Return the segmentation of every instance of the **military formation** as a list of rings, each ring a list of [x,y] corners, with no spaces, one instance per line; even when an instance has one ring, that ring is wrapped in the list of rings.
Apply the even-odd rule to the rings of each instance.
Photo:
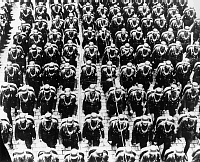
[[[56,147],[57,143],[71,150],[64,156],[64,162],[78,161],[99,162],[106,162],[110,160],[108,150],[99,147],[101,143],[107,142],[116,152],[114,162],[136,161],[139,154],[139,162],[151,161],[184,162],[188,161],[187,153],[193,140],[200,138],[198,123],[198,115],[200,108],[198,104],[200,79],[199,75],[200,65],[200,18],[197,18],[195,8],[188,6],[188,1],[159,1],[153,0],[117,1],[90,1],[70,2],[66,1],[60,2],[49,1],[49,3],[38,0],[35,7],[31,2],[20,2],[20,18],[21,23],[13,37],[13,43],[8,52],[7,63],[4,70],[4,82],[1,86],[0,103],[6,116],[2,116],[1,123],[2,136],[4,143],[8,143],[9,147],[13,149],[13,134],[16,141],[25,141],[26,150],[14,150],[13,157],[15,162],[22,160],[34,161],[32,150],[33,141],[37,138],[49,147],[38,153],[38,162],[52,162],[59,161],[59,156]],[[101,114],[102,106],[102,96],[106,97],[106,112],[109,119],[108,130],[106,133],[104,118]],[[171,148],[172,144],[181,138],[185,138],[185,148]],[[89,147],[88,156],[81,150],[81,143],[86,141]],[[82,103],[78,104],[80,97],[75,92],[80,87],[84,93]],[[198,162],[199,148],[192,154],[193,162]],[[84,124],[77,120],[79,111],[84,114]],[[34,118],[37,111],[39,111],[39,126],[37,129]],[[59,112],[59,117],[53,115],[55,111]],[[139,146],[139,151],[130,146]],[[5,4],[3,8],[9,10],[9,6]],[[80,67],[80,76],[76,73]],[[161,144],[165,147],[160,151]],[[133,120],[133,127],[129,122]],[[175,120],[178,114],[178,122]],[[97,88],[99,83],[101,88]],[[11,116],[15,116],[13,121]]]

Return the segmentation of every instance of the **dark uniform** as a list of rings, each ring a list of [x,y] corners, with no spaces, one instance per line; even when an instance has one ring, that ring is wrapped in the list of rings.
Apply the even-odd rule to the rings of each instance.
[[[197,128],[197,116],[193,113],[195,112],[189,112],[188,114],[184,114],[181,116],[180,117],[178,121],[177,136],[177,138],[181,138],[181,137],[185,138],[186,144],[184,149],[184,153],[187,154],[188,150],[190,147],[190,145],[195,136],[198,135],[199,131]]]
[[[43,17],[41,18],[45,20],[50,20],[50,17],[48,13],[47,14],[47,9],[45,5],[41,2],[39,2],[37,6],[35,8],[35,19],[37,20],[39,16]]]
[[[85,90],[85,92],[83,102],[83,113],[86,115],[93,113],[91,112],[99,113],[99,112],[101,109],[101,95],[100,91],[99,91],[94,87],[97,85],[92,84],[89,88]]]
[[[135,63],[138,64],[139,64],[146,61],[150,61],[151,59],[151,55],[152,51],[150,46],[146,43],[142,44],[139,44],[141,45],[137,46],[136,50]]]
[[[171,18],[169,22],[169,27],[172,28],[175,36],[176,37],[179,30],[182,29],[183,29],[184,25],[183,20],[182,22],[181,15],[180,14],[176,14],[175,17]]]
[[[152,17],[154,20],[158,18],[160,18],[161,15],[164,15],[164,7],[160,4],[162,3],[158,3],[152,7]]]
[[[60,15],[61,18],[63,18],[62,5],[58,3],[52,3],[54,4],[50,5],[51,13],[51,17],[54,18],[55,18],[56,15]]]
[[[69,64],[70,63],[64,63],[66,64],[62,64],[60,68],[60,84],[62,88],[62,89],[69,88],[72,90],[74,90],[76,81],[76,71],[74,66]]]
[[[45,42],[41,32],[40,32],[37,30],[33,30],[30,34],[28,38],[29,38],[28,41],[28,45],[29,49],[34,43],[37,47],[38,46],[42,48],[44,48]]]
[[[172,43],[175,43],[175,36],[173,32],[173,29],[172,28],[168,28],[168,30],[162,33],[161,37],[161,41],[165,41],[167,44],[168,45]]]
[[[119,49],[122,47],[120,46],[123,46],[127,43],[129,43],[129,37],[128,33],[125,28],[120,29],[122,30],[116,32],[115,35],[115,39],[114,39],[116,47]]]
[[[73,28],[77,30],[77,33],[79,33],[79,25],[78,27],[79,22],[77,17],[72,13],[69,13],[69,15],[66,19],[65,17],[64,25],[64,29],[68,29]]]
[[[96,45],[95,46],[93,42],[89,42],[89,44],[84,46],[84,50],[83,59],[85,63],[89,60],[91,60],[93,64],[99,63],[100,53],[99,55],[98,47]]]
[[[172,116],[174,116],[176,113],[176,109],[177,111],[180,100],[181,89],[181,85],[172,84],[171,86],[165,88],[163,94],[164,110],[169,110],[169,114]]]
[[[89,12],[87,12],[87,13],[83,15],[82,23],[83,27],[82,25],[83,30],[87,30],[89,26],[90,27],[93,29],[94,29],[95,25],[95,18],[93,14]]]
[[[174,118],[170,116],[166,117],[165,116],[161,116],[157,119],[155,129],[155,135],[154,140],[157,144],[159,146],[163,144],[164,144],[164,149],[163,149],[161,157],[164,158],[165,152],[165,151],[171,147],[172,142],[175,142],[176,138],[175,137],[176,134],[175,129],[175,122]]]
[[[90,27],[88,27],[88,29],[84,31],[83,32],[83,39],[82,46],[83,48],[91,42],[94,42],[92,43],[96,44],[96,37],[95,30]]]
[[[127,62],[127,65],[122,66],[120,70],[120,83],[124,88],[128,90],[128,89],[136,83],[136,68],[133,64],[129,62],[128,64]]]
[[[112,147],[116,145],[117,147],[121,147],[126,146],[126,141],[129,140],[129,124],[127,116],[121,114],[117,117],[112,117],[109,122],[108,135],[108,139],[109,145],[110,143]]]
[[[34,162],[34,155],[32,151],[33,150],[27,149],[23,149],[25,150],[19,149],[15,150],[13,152],[13,161],[18,162],[23,161]]]
[[[198,145],[197,148],[196,146],[192,154],[192,162],[198,162],[199,158],[200,149]]]
[[[168,86],[173,82],[174,78],[174,68],[171,62],[172,61],[166,60],[168,61],[165,61],[159,64],[156,70],[156,82],[155,87],[166,87]]]
[[[191,26],[196,18],[196,12],[194,7],[188,7],[186,8],[185,8],[183,12],[183,16],[182,21],[183,19],[184,26]]]
[[[140,144],[140,149],[144,148],[145,146],[146,148],[148,141],[150,144],[153,140],[153,124],[151,120],[151,117],[144,115],[143,116],[137,117],[134,122],[132,134],[132,138],[131,143],[134,145],[138,143]]]
[[[101,85],[103,86],[103,90],[105,94],[109,89],[111,87],[113,87],[113,85],[115,82],[116,76],[117,78],[116,73],[116,66],[111,63],[113,62],[109,61],[108,60],[107,65],[102,65],[101,70]]]
[[[52,23],[50,28],[51,30],[55,29],[62,34],[63,34],[64,30],[64,20],[59,17],[61,16],[57,15],[56,15],[55,19],[52,20]]]
[[[141,25],[142,31],[144,35],[144,39],[145,38],[147,37],[147,33],[150,31],[152,31],[153,27],[153,19],[149,16],[147,17],[145,17],[141,19]]]
[[[158,30],[162,36],[162,33],[166,31],[167,30],[167,26],[166,19],[164,15],[159,16],[161,17],[155,19],[154,22],[154,28],[158,29]]]
[[[64,45],[63,52],[61,58],[61,62],[63,63],[67,63],[67,62],[71,64],[69,65],[75,65],[73,66],[77,67],[77,62],[79,55],[77,45],[70,40]]]
[[[69,88],[65,88],[64,92],[59,95],[58,111],[60,113],[61,117],[61,119],[65,118],[70,117],[77,114],[77,109],[78,107],[76,103],[76,95],[72,93],[71,92]]]
[[[28,51],[28,42],[26,33],[19,31],[17,32],[16,33],[13,37],[13,44],[20,45],[23,49],[26,55]]]
[[[48,112],[43,116],[41,118],[41,122],[39,124],[39,129],[38,133],[39,135],[39,139],[46,143],[48,147],[55,148],[55,146],[57,143],[59,131],[58,124],[58,119],[56,117],[52,116],[52,114]]]
[[[140,20],[135,13],[133,16],[127,19],[126,26],[126,30],[129,32],[133,31],[131,30],[136,30],[140,25]]]
[[[103,140],[104,138],[104,127],[102,121],[102,117],[99,115],[95,113],[90,113],[92,114],[87,115],[85,119],[85,122],[83,126],[82,137],[87,139],[88,141],[88,145],[91,146],[99,146],[101,137]]]
[[[147,38],[146,41],[149,45],[151,48],[151,50],[153,50],[155,45],[162,43],[160,41],[160,36],[161,38],[160,33],[158,30],[159,29],[154,28],[153,30],[148,32],[147,34]]]
[[[6,113],[10,123],[11,123],[12,126],[12,119],[11,108],[15,108],[15,112],[16,110],[16,102],[17,86],[15,84],[11,83],[8,83],[6,82],[1,85],[0,101],[0,105],[3,106],[3,111]]]
[[[17,85],[17,87],[21,87],[20,86],[22,83],[22,75],[19,65],[14,63],[13,64],[10,62],[8,62],[4,70],[4,81],[9,83],[13,83]]]
[[[130,62],[135,62],[132,60],[136,59],[134,57],[134,51],[133,47],[131,47],[129,43],[125,43],[124,45],[120,47],[120,64],[121,66],[125,65]]]
[[[60,81],[59,68],[59,67],[57,63],[52,62],[48,63],[43,66],[42,79],[43,84],[48,84],[55,87],[55,88],[59,88],[58,87]]]
[[[89,60],[88,60],[85,65],[84,64],[81,68],[81,75],[80,80],[82,87],[83,91],[84,90],[89,87],[90,84],[96,84],[97,82],[97,73],[96,66],[95,64],[91,64],[93,63]]]
[[[29,48],[28,56],[27,54],[28,58],[28,63],[31,61],[33,61],[37,64],[41,66],[45,65],[44,64],[43,60],[44,54],[44,53],[41,47],[37,46],[34,44]]]
[[[137,84],[139,85],[133,86],[128,90],[127,104],[128,108],[128,110],[130,115],[133,115],[133,111],[134,112],[136,113],[136,117],[139,116],[140,116],[145,113],[146,113],[148,112],[144,112],[144,108],[146,103],[147,97],[147,95],[144,89],[142,84]]]
[[[105,16],[107,15],[102,15],[102,16],[97,19],[96,19],[95,23],[95,27],[97,31],[103,30],[101,29],[104,28],[108,30],[109,32],[109,21],[107,17]]]
[[[37,101],[37,108],[41,107],[41,115],[43,115],[47,113],[48,112],[52,113],[52,110],[55,110],[56,104],[56,91],[54,87],[52,86],[47,85],[49,84],[45,84],[44,86],[40,88],[40,90]]]
[[[36,102],[36,98],[35,93],[33,87],[26,85],[23,86],[19,88],[16,96],[17,98],[17,110],[22,111],[24,113],[28,113],[28,115],[34,116],[34,112],[33,109],[34,109],[36,105],[35,106]]]
[[[119,53],[119,49],[115,46],[116,45],[112,43],[110,46],[108,46],[105,48],[102,60],[102,65],[106,65],[108,61],[111,61],[113,64],[114,65],[117,67],[119,66],[119,62],[120,58]]]
[[[72,40],[72,42],[78,45],[80,45],[80,42],[77,31],[75,28],[71,28],[69,29],[65,29],[64,34],[64,44],[65,44],[70,40]]]
[[[184,53],[186,51],[186,47],[190,44],[191,44],[191,36],[190,27],[187,26],[183,29],[178,30],[177,36],[176,40],[181,42],[183,49]]]
[[[24,22],[28,23],[32,26],[33,21],[34,23],[34,18],[32,14],[32,9],[26,6],[22,8],[21,7],[20,13],[20,17],[19,17],[21,21],[26,21]]]
[[[35,128],[34,120],[32,116],[26,115],[23,113],[21,114],[19,114],[21,115],[16,117],[15,132],[15,138],[17,142],[20,138],[20,140],[25,141],[26,147],[29,149],[31,149],[31,146],[33,142],[32,139],[36,139],[36,135]]]
[[[140,19],[147,17],[150,13],[150,9],[148,5],[146,4],[148,3],[144,3],[138,6],[137,14],[138,14]]]

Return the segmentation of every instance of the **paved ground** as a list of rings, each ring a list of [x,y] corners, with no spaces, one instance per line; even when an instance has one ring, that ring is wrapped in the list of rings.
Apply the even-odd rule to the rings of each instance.
[[[19,3],[17,3],[13,5],[13,9],[12,14],[14,19],[11,23],[12,30],[11,28],[8,38],[3,40],[4,41],[0,43],[1,47],[0,55],[1,63],[1,67],[0,71],[1,73],[0,78],[0,82],[3,82],[3,71],[6,64],[7,57],[7,53],[9,48],[12,43],[12,38],[13,34],[17,31],[19,24],[20,26],[19,15]],[[102,92],[102,108],[101,112],[100,112],[103,117],[103,121],[105,128],[106,139],[101,143],[100,147],[104,147],[105,149],[109,150],[110,160],[111,161],[113,161],[115,151],[111,149],[110,145],[106,142],[108,129],[108,123],[109,119],[107,116],[106,111],[106,107],[105,97]],[[79,106],[79,109],[77,118],[79,119],[81,126],[82,126],[84,120],[84,116],[81,110],[83,97],[83,92],[80,87],[80,84],[78,84],[77,89],[74,91],[77,95],[77,102]],[[37,152],[43,148],[45,149],[46,145],[43,143],[39,142],[38,137],[37,135],[37,139],[33,142],[32,149],[34,153],[35,157],[37,157]],[[200,1],[196,0],[189,0],[189,4],[190,6],[194,6],[197,11],[197,14],[200,18]],[[66,149],[62,149],[62,145],[57,144],[56,148],[60,156],[60,161],[62,161],[63,157],[70,148]],[[80,73],[80,68],[83,63],[82,60],[83,49],[79,48],[79,51],[81,55],[80,59],[79,66],[77,69],[77,77],[78,83],[80,83],[79,79]],[[194,148],[198,145],[199,145],[198,140],[194,140],[188,153],[188,156],[190,160],[191,158],[191,154]],[[40,114],[38,110],[35,114],[36,131],[38,131],[38,124],[40,120]],[[89,148],[86,142],[82,142],[80,146],[80,149],[86,153],[88,153],[87,152]],[[17,142],[14,139],[14,149],[16,149],[20,147],[24,147],[24,143],[20,141],[20,145],[15,143]],[[184,146],[185,143],[184,140],[180,140],[182,141],[177,141],[172,145],[175,146],[179,145]],[[101,89],[99,82],[100,80],[100,65],[98,65],[98,88]],[[130,122],[130,133],[132,130],[132,122],[134,118],[135,117],[131,117],[129,118]],[[57,111],[53,113],[59,118]],[[132,149],[140,150],[137,146]],[[129,140],[126,144],[130,146],[130,141]],[[10,154],[12,155],[13,150],[9,150]],[[81,32],[79,38],[81,39]],[[13,116],[13,120],[15,120],[14,118]]]

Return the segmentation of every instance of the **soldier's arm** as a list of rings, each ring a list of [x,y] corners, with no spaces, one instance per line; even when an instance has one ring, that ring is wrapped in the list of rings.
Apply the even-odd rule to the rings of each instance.
[[[16,110],[20,110],[21,106],[21,102],[19,97],[19,93],[17,94],[16,95]]]
[[[38,131],[38,135],[39,139],[42,139],[41,132],[42,134],[42,122],[40,122],[39,125]]]
[[[85,122],[83,126],[82,137],[84,138],[88,138],[86,137],[87,129],[88,124],[86,123]]]
[[[125,139],[128,140],[129,140],[129,133],[130,135],[129,130],[129,123],[127,123],[127,129],[125,131]]]
[[[57,109],[56,108],[57,97],[55,93],[53,96],[54,97],[53,106],[53,110]]]
[[[62,103],[62,99],[61,98],[57,99],[59,100],[58,107],[58,112],[61,113],[62,113],[63,108]]]
[[[18,123],[16,123],[15,126],[15,137],[16,141],[19,140],[19,134]]]
[[[79,126],[77,126],[77,130],[79,141],[82,141],[82,136],[81,131]]]
[[[36,104],[36,108],[39,108],[41,103],[39,102],[41,102],[42,92],[39,92]]]
[[[96,158],[91,154],[89,157],[87,162],[95,162],[96,160]]]
[[[33,139],[36,139],[36,133],[35,128],[35,124],[33,122],[31,129],[31,134]]]
[[[101,121],[100,128],[102,138],[105,138],[104,127],[102,122]]]
[[[63,131],[62,125],[61,128],[60,127],[58,138],[59,138],[59,142],[61,145],[63,141],[62,137]]]
[[[4,69],[4,81],[7,82],[8,81],[7,74],[7,73]]]

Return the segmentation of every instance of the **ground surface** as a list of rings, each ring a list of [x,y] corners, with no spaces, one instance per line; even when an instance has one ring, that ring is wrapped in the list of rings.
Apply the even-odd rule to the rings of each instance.
[[[3,71],[6,64],[8,50],[13,41],[12,42],[12,38],[15,33],[18,29],[19,24],[20,26],[19,15],[19,3],[14,3],[13,6],[12,14],[13,20],[10,25],[11,25],[12,30],[11,28],[9,35],[8,33],[8,38],[4,38],[0,44],[0,62],[1,66],[0,73],[1,71],[0,80],[0,84],[4,80],[3,76]],[[112,162],[114,158],[115,151],[111,149],[110,145],[105,141],[107,141],[108,123],[109,119],[107,116],[106,111],[106,107],[105,94],[104,96],[102,92],[102,108],[101,112],[100,112],[103,118],[103,123],[105,127],[105,135],[106,139],[100,145],[100,147],[102,147],[108,150],[109,150],[110,161]],[[80,87],[80,83],[77,87],[77,88],[74,92],[76,93],[77,97],[77,102],[79,106],[78,116],[77,117],[80,122],[81,127],[83,125],[84,117],[84,116],[81,110],[83,97],[83,92]],[[38,135],[32,146],[32,149],[35,156],[35,158],[37,158],[37,154],[39,150],[43,149],[47,146],[43,143],[39,142]],[[60,159],[61,162],[62,162],[64,156],[70,148],[66,149],[62,148],[62,145],[58,144],[56,146]],[[200,1],[198,0],[189,0],[189,6],[194,6],[197,12],[197,16],[200,17]],[[79,66],[77,69],[77,77],[78,83],[79,83],[80,73],[80,67],[83,63],[82,59],[83,49],[79,48],[79,51],[81,55],[80,59]],[[190,162],[191,159],[191,154],[195,147],[199,145],[198,140],[194,140],[188,152],[188,156]],[[87,145],[86,141],[85,141],[81,143],[80,148],[85,154],[87,157],[87,152],[89,148]],[[38,110],[35,114],[36,132],[38,132],[38,124],[40,120],[40,114]],[[180,140],[182,141],[176,141],[173,145],[173,147],[179,145],[183,147],[184,147],[185,143],[184,140]],[[20,145],[15,143],[17,142],[13,138],[14,144],[14,149],[16,149],[20,147],[24,147],[23,141]],[[98,83],[97,88],[101,89],[99,82],[100,82],[100,65],[98,65]],[[135,117],[129,117],[130,123],[130,133],[132,130],[132,122],[134,118]],[[56,110],[53,115],[56,115],[60,120],[60,117],[57,112]],[[8,150],[12,157],[12,154],[13,150]],[[136,146],[132,148],[138,150],[140,149]],[[130,146],[130,141],[126,144]],[[82,42],[81,34],[82,35],[80,32],[80,38]],[[15,118],[13,115],[13,120],[15,120]],[[80,23],[80,27],[81,29],[81,25]]]

